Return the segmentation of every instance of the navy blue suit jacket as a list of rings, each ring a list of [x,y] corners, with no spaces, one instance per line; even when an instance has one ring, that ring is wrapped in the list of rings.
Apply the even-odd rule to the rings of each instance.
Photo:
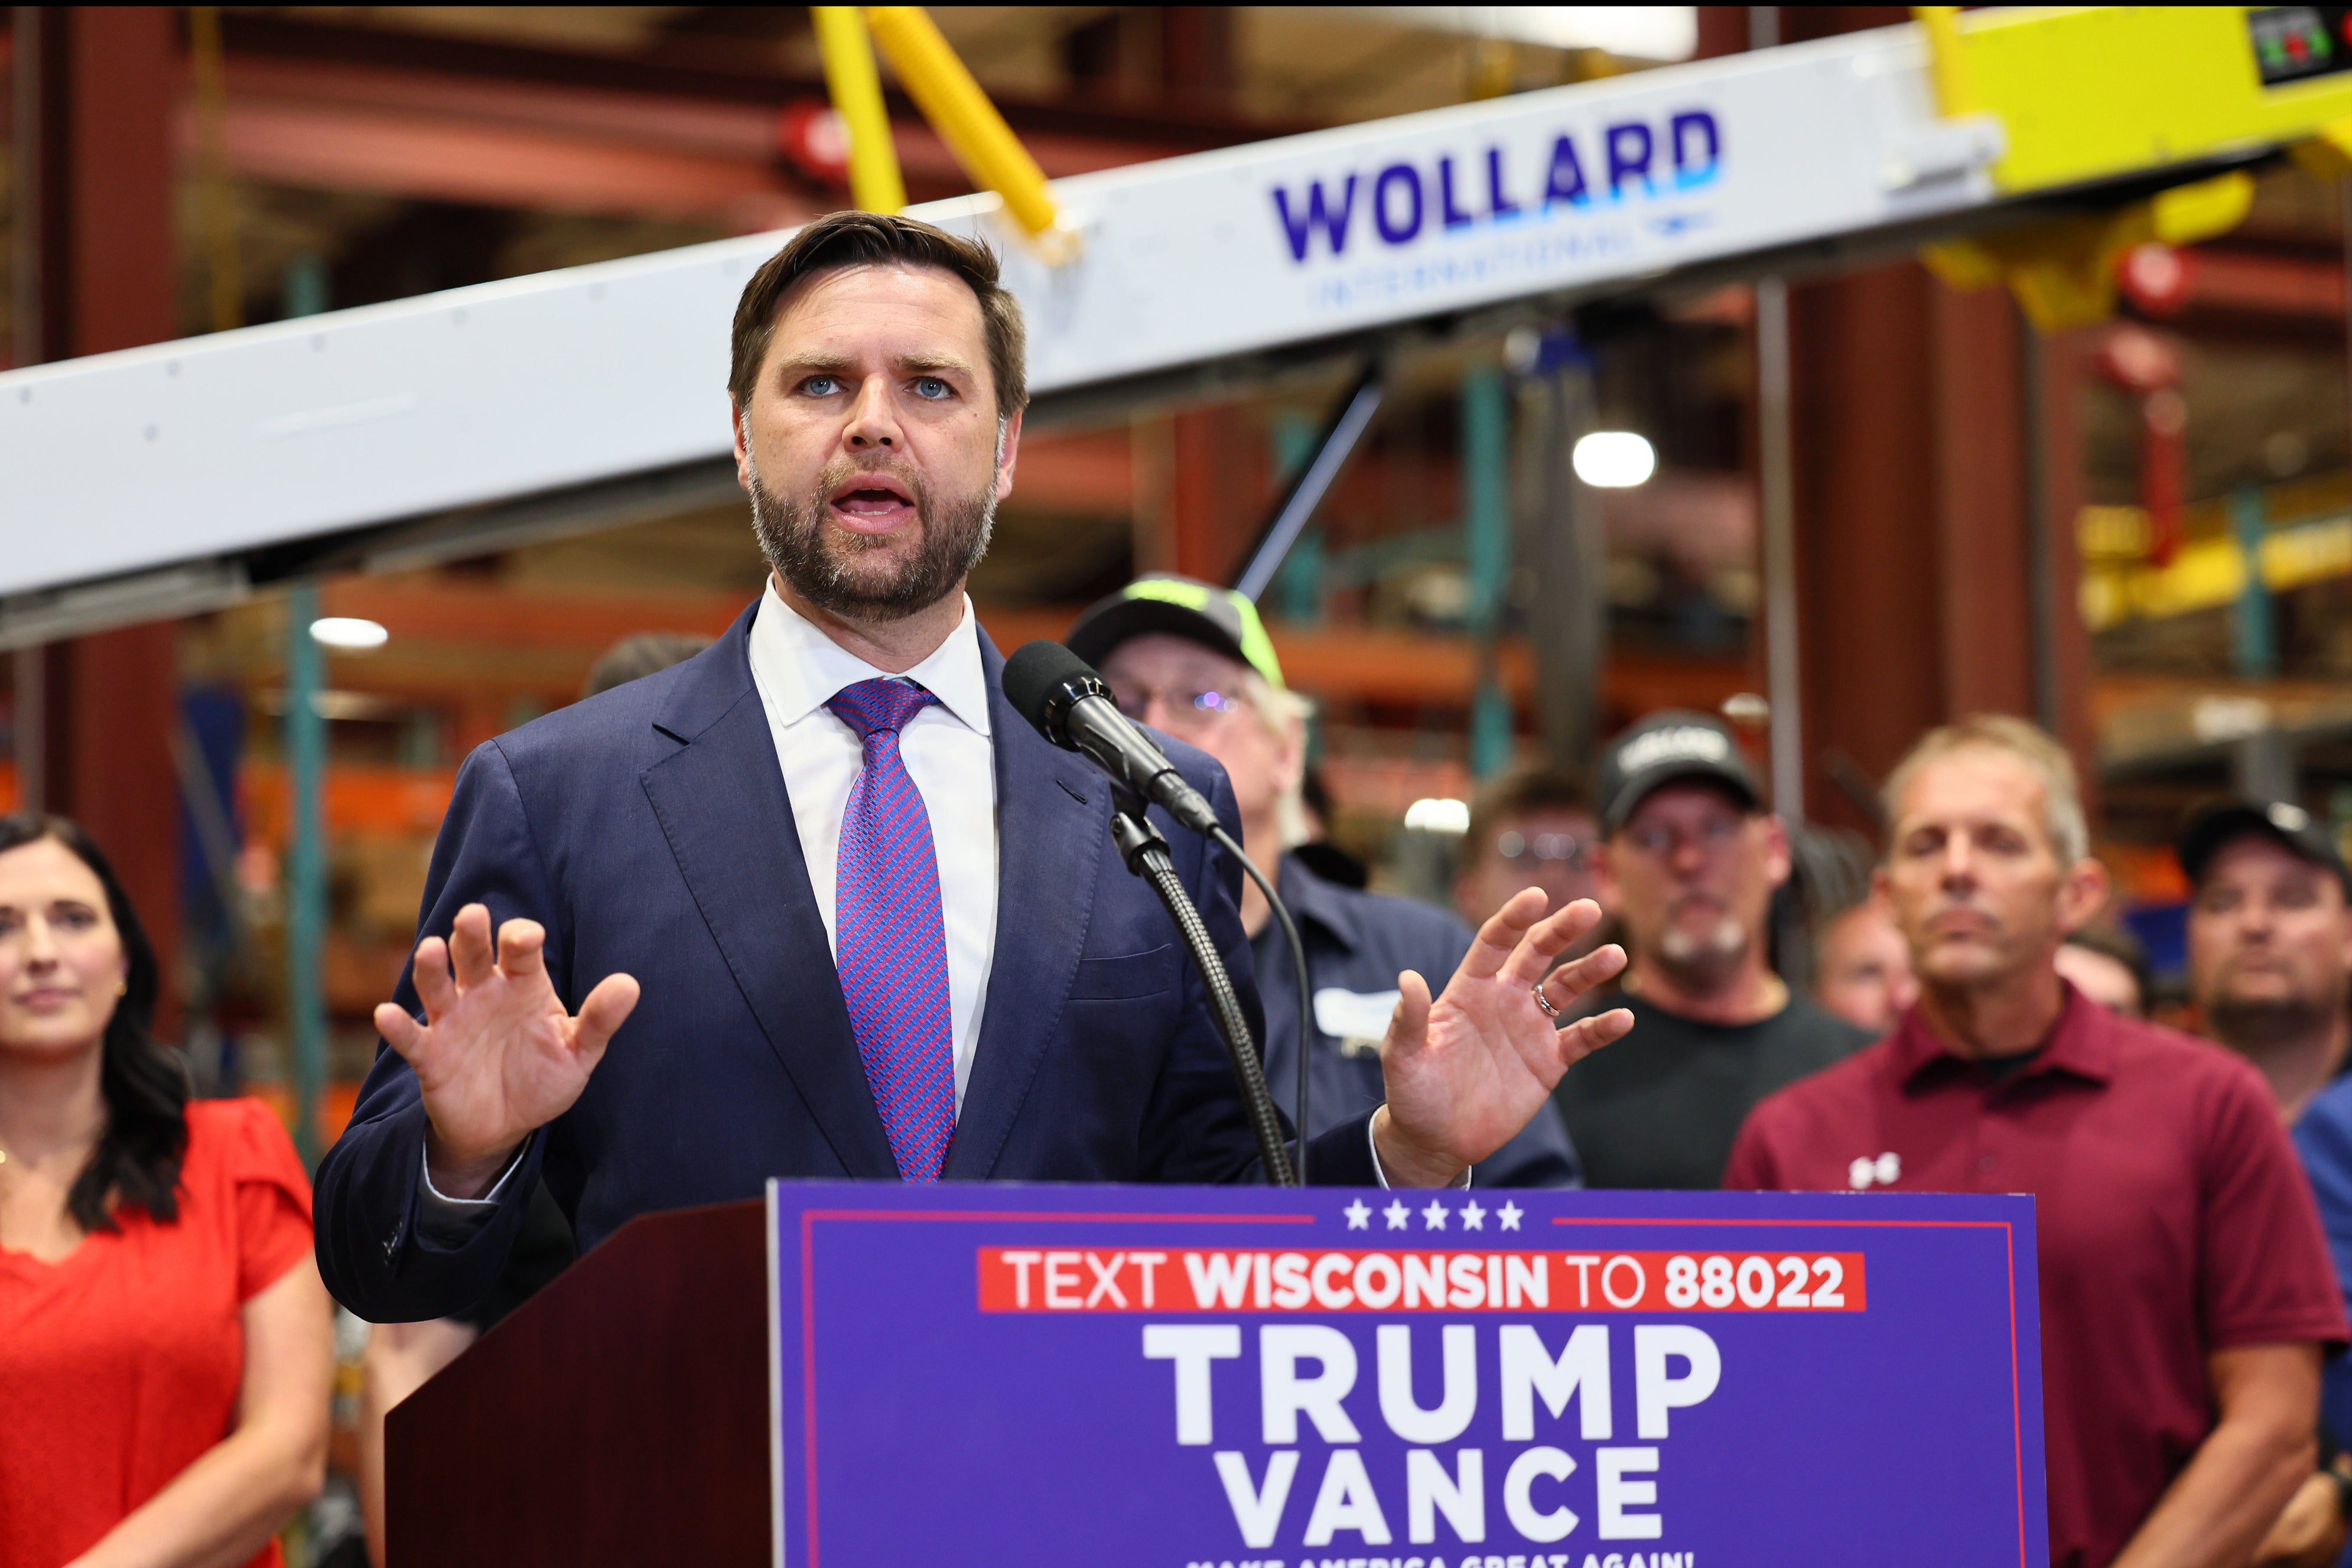
[[[769,1177],[898,1179],[898,1171],[866,1079],[805,868],[770,726],[748,668],[749,611],[713,647],[680,665],[551,714],[478,748],[464,764],[432,859],[419,931],[446,934],[464,903],[486,902],[495,923],[523,915],[544,924],[550,977],[568,1009],[609,973],[633,973],[643,994],[573,1107],[534,1137],[488,1224],[454,1248],[417,1234],[417,1195],[425,1120],[415,1075],[395,1053],[381,1049],[348,1128],[320,1167],[316,1187],[318,1258],[330,1290],[364,1319],[398,1321],[451,1314],[489,1289],[541,1177],[573,1223],[583,1252],[636,1214],[760,1195]],[[1002,690],[1003,658],[982,634],[999,802],[998,926],[979,1044],[943,1173],[947,1180],[1227,1182],[1256,1175],[1256,1149],[1202,990],[1165,910],[1120,860],[1109,837],[1110,790],[1089,763],[1051,745],[1011,709]],[[1162,822],[1177,863],[1256,1023],[1250,952],[1237,915],[1239,866],[1206,841]],[[1364,1118],[1311,1144],[1318,1185],[1374,1183]],[[1233,795],[1222,770],[1198,751],[1168,742],[1171,758],[1233,825]],[[412,978],[404,973],[394,1000],[419,1012]]]

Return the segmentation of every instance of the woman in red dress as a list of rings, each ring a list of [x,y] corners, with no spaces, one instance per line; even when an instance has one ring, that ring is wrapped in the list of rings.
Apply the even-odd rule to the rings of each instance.
[[[332,1371],[331,1310],[313,1261],[309,1183],[283,1127],[257,1100],[191,1101],[180,1060],[147,1033],[159,985],[156,959],[111,869],[79,829],[60,818],[0,816],[0,1568],[279,1568],[275,1532],[322,1484]]]

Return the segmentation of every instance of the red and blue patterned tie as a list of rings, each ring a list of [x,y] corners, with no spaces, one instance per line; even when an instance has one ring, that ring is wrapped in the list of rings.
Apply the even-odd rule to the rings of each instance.
[[[908,1183],[938,1182],[954,1124],[951,1005],[938,867],[926,805],[899,757],[899,731],[920,709],[938,701],[932,693],[894,679],[877,678],[848,686],[826,703],[863,741],[863,767],[851,793],[840,836],[835,889],[837,971],[866,1074],[900,1173]]]

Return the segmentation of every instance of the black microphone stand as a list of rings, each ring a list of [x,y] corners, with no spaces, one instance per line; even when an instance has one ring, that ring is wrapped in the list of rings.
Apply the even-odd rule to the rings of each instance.
[[[1113,785],[1112,837],[1129,869],[1150,885],[1185,941],[1208,991],[1212,1011],[1227,1047],[1270,1184],[1283,1187],[1300,1184],[1284,1144],[1279,1118],[1265,1078],[1263,1066],[1237,995],[1206,926],[1176,872],[1166,839],[1146,817],[1146,803],[1122,785]]]

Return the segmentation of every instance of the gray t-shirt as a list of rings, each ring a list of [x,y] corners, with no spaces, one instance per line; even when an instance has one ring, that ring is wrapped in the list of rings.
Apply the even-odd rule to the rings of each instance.
[[[1797,995],[1773,1016],[1750,1025],[1731,1026],[1692,1021],[1632,994],[1596,998],[1589,1011],[1627,1006],[1636,1020],[1628,1036],[1571,1067],[1554,1093],[1591,1188],[1706,1190],[1718,1187],[1738,1128],[1749,1110],[1769,1093],[1853,1054],[1874,1037]]]

